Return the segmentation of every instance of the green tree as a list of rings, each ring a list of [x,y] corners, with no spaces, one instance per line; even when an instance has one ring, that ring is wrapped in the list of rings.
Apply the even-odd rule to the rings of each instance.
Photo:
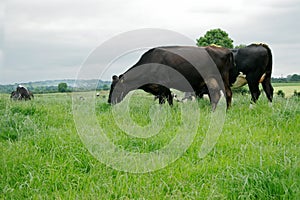
[[[300,75],[296,74],[294,74],[289,77],[289,81],[294,82],[299,82],[300,80]]]
[[[197,43],[197,46],[204,46],[213,45],[211,44],[217,45],[228,48],[233,48],[233,41],[226,32],[219,28],[217,29],[213,29],[206,32],[206,34],[198,39],[196,39]]]
[[[58,91],[61,92],[67,92],[67,86],[68,88],[67,83],[59,83],[58,86]]]

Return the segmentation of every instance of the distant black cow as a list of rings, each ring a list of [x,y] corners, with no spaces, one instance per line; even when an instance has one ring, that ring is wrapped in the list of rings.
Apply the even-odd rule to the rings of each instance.
[[[210,99],[213,110],[214,110],[221,96],[220,92],[221,90],[226,97],[227,105],[228,108],[231,103],[231,98],[232,94],[229,83],[229,72],[230,68],[233,68],[233,58],[232,54],[228,49],[214,46],[202,47],[186,47],[175,46],[173,47],[160,47],[151,49],[142,55],[139,61],[132,67],[123,74],[119,76],[114,75],[112,78],[112,82],[108,100],[108,102],[113,104],[118,103],[131,91],[137,89],[141,89],[158,97],[160,104],[164,103],[165,98],[171,106],[173,104],[173,100],[171,92],[169,88],[173,88],[185,92],[193,92],[200,93],[205,84],[210,92]]]
[[[230,84],[234,87],[240,87],[248,83],[252,98],[251,99],[254,103],[258,100],[260,93],[259,87],[259,83],[262,83],[263,88],[269,101],[272,102],[273,96],[273,88],[271,84],[272,62],[272,54],[270,48],[265,44],[259,43],[261,44],[252,44],[243,48],[231,50],[234,56],[234,61],[235,67],[230,70]]]
[[[30,91],[25,87],[21,85],[19,85],[16,89],[16,91],[13,91],[11,94],[10,98],[14,100],[32,100],[30,99],[35,97],[34,96],[32,92]]]

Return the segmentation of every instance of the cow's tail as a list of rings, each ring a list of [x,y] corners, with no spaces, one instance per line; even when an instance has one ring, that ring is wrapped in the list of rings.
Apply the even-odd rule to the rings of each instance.
[[[235,81],[230,77],[234,76],[235,78],[235,73],[238,74],[238,70],[237,70],[235,62],[233,53],[231,51],[229,57],[229,58],[227,62],[228,62],[227,65],[229,68],[229,73],[230,71],[229,76],[229,83],[230,85]],[[230,75],[231,72],[233,75]]]
[[[235,62],[234,57],[232,51],[230,54],[230,67],[233,68],[235,67]]]
[[[271,78],[272,68],[273,63],[272,61],[273,57],[272,59],[272,54],[271,50],[267,44],[261,44],[267,51],[268,55],[268,59],[269,57],[266,69],[266,77]]]

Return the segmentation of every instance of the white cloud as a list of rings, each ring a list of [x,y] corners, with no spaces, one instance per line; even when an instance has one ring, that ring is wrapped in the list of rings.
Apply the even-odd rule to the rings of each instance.
[[[248,44],[252,42],[267,42],[274,53],[274,74],[285,75],[298,70],[299,48],[289,49],[290,45],[299,46],[300,42],[299,30],[300,8],[298,1],[294,0],[269,0],[261,1],[257,0],[225,1],[207,1],[191,0],[187,1],[171,0],[131,0],[126,2],[119,0],[89,0],[85,1],[75,0],[26,0],[11,0],[6,2],[4,21],[4,65],[1,70],[1,74],[6,73],[5,77],[1,77],[0,84],[6,82],[18,82],[21,76],[16,73],[25,74],[26,81],[41,78],[54,79],[65,76],[69,78],[75,75],[78,68],[91,51],[103,42],[120,33],[141,28],[163,28],[179,32],[186,35],[195,41],[207,31],[213,28],[220,28],[228,32],[230,37],[234,39],[235,45],[242,44]],[[2,15],[1,8],[5,6],[0,4],[0,20]]]

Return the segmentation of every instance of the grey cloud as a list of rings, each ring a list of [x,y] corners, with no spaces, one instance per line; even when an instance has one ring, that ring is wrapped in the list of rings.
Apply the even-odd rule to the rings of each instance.
[[[73,0],[45,0],[41,1],[33,0],[12,0],[6,1],[3,31],[4,41],[1,41],[1,25],[0,29],[0,43],[3,47],[3,54],[4,60],[0,75],[0,84],[4,82],[15,82],[20,80],[25,73],[26,80],[42,78],[55,79],[64,76],[68,78],[76,76],[77,70],[90,52],[105,41],[118,34],[131,30],[143,28],[164,28],[176,31],[187,35],[194,41],[211,28],[220,28],[227,31],[234,40],[236,45],[243,43],[248,44],[252,42],[267,42],[273,50],[275,63],[274,74],[281,74],[284,67],[286,73],[297,71],[298,56],[300,53],[298,49],[300,40],[299,31],[300,8],[298,2],[293,0],[273,0],[261,1],[257,0],[247,1],[222,1],[206,2],[195,0],[186,1],[166,0],[162,1],[148,0],[133,0],[125,2],[118,0],[89,0],[85,1]],[[108,73],[118,73],[140,56],[137,54],[128,58],[129,62],[124,60],[119,68],[115,66],[115,70]],[[297,46],[292,51],[288,48],[292,45]],[[5,7],[0,4],[0,21],[1,19],[1,6]],[[154,39],[159,35],[153,35]]]

